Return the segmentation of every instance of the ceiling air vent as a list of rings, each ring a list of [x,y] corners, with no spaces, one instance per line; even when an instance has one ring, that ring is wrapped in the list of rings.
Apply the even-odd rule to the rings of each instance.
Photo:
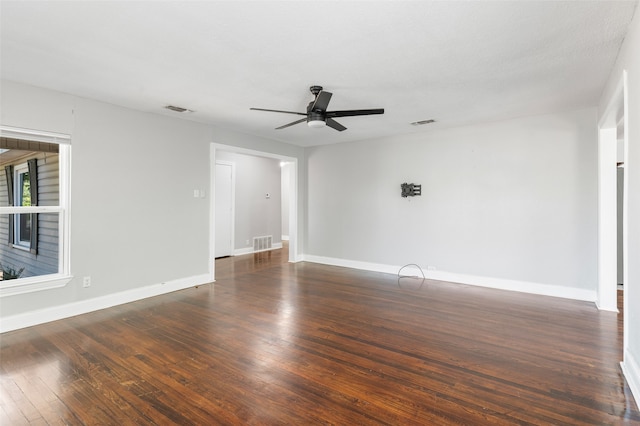
[[[416,126],[422,125],[429,124],[436,122],[434,121],[436,120],[431,119],[426,120],[416,121],[409,124]]]
[[[172,105],[168,105],[163,108],[176,112],[181,113],[189,113],[194,112],[193,110],[189,110],[189,109],[177,106]]]

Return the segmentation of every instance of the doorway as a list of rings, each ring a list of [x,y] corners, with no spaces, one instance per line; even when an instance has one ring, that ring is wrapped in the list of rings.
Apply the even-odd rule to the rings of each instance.
[[[628,283],[628,252],[627,248],[628,216],[628,169],[620,174],[618,166],[623,163],[628,154],[628,117],[627,72],[623,71],[621,78],[598,124],[599,131],[598,138],[598,265],[599,272],[597,305],[599,309],[617,312],[618,282]],[[627,292],[623,291],[623,354],[628,346],[628,325]]]
[[[288,262],[296,262],[300,260],[298,253],[298,207],[297,189],[298,187],[298,159],[295,157],[291,157],[227,145],[212,143],[210,153],[211,182],[209,187],[213,188],[210,203],[211,226],[210,245],[211,260],[210,265],[210,274],[212,281],[215,281],[215,258],[221,252],[216,245],[222,244],[217,242],[218,235],[216,229],[216,209],[218,205],[218,195],[224,198],[224,194],[217,194],[216,188],[217,176],[217,169],[216,152],[222,151],[252,156],[269,158],[284,162],[288,165],[281,173],[288,173],[288,182],[289,184],[287,193],[288,205],[287,215],[288,219],[288,227],[286,234],[289,238],[288,245]],[[285,234],[285,230],[281,232]]]

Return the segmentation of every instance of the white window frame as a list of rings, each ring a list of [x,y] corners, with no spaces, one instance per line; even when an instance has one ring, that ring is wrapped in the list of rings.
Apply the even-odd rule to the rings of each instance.
[[[20,175],[28,173],[28,169],[27,162],[14,166],[14,206],[21,206],[22,183]],[[20,219],[21,215],[16,214],[14,217],[14,236],[13,247],[18,249],[29,250],[31,246],[31,239],[28,241],[21,241],[20,237],[21,233]]]
[[[72,279],[70,264],[70,196],[71,150],[71,139],[69,135],[57,133],[36,131],[0,125],[0,135],[4,137],[50,143],[59,144],[59,204],[55,206],[36,206],[24,207],[18,206],[0,207],[0,214],[58,213],[59,223],[58,241],[59,247],[58,254],[58,269],[57,273],[4,281],[0,281],[0,298],[10,296],[66,286]]]

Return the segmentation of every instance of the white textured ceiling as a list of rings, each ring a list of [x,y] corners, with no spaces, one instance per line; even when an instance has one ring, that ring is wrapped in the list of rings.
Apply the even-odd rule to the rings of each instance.
[[[180,117],[303,146],[336,143],[523,116],[596,105],[638,1],[503,1],[499,2],[425,1],[334,1],[100,1],[0,1],[1,78],[96,99],[142,111],[177,116],[161,108],[169,103],[196,111]],[[385,115],[337,119],[349,129],[341,133],[329,128],[311,129],[302,123],[280,131],[273,128],[300,118],[294,115],[249,111],[250,107],[304,111],[312,96],[307,88],[318,84],[334,94],[328,110],[385,108]],[[415,128],[409,122],[434,118],[438,123]]]

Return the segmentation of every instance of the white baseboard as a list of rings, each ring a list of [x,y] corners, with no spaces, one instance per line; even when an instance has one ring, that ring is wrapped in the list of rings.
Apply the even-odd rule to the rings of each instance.
[[[478,276],[440,271],[427,270],[426,266],[422,268],[425,278],[433,280],[444,281],[477,286],[549,296],[565,298],[586,301],[595,302],[596,298],[596,292],[591,290],[560,286],[524,281]],[[302,260],[310,262],[385,273],[398,274],[400,266],[373,263],[310,255],[304,255]]]
[[[283,246],[282,242],[278,243],[274,243],[272,244],[272,248],[264,250],[258,251],[254,251],[253,247],[247,247],[239,249],[234,250],[233,255],[234,256],[249,254],[262,252],[274,250],[279,249],[281,249]]]
[[[253,247],[245,247],[247,248],[235,249],[233,252],[233,256],[243,255],[245,254],[249,254],[253,253]]]
[[[342,259],[319,256],[304,254],[302,260],[308,262],[324,264],[328,265],[346,267],[356,269],[378,272],[396,274],[400,268],[390,265],[386,265],[359,261],[355,261]]]
[[[289,241],[289,239],[290,239],[288,235],[282,235],[281,237],[282,241]]]
[[[613,312],[618,313],[619,311],[617,307],[617,299],[613,302],[616,303],[616,305],[615,306],[601,305],[600,304],[598,300],[596,300],[595,303],[598,310],[605,311]]]
[[[209,283],[211,282],[210,274],[203,274],[152,285],[81,301],[6,317],[0,319],[0,333],[11,331],[91,312],[139,300]]]
[[[624,376],[630,388],[637,405],[640,405],[640,364],[636,358],[627,350],[624,355],[624,361],[620,363]]]

